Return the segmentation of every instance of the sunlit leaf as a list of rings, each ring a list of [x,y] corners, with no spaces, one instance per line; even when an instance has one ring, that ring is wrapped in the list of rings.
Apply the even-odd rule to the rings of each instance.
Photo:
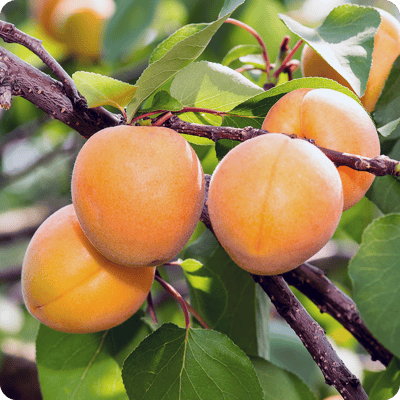
[[[89,107],[96,107],[106,105],[110,105],[122,110],[129,103],[136,91],[137,87],[121,81],[102,75],[94,73],[82,71],[78,71],[73,74],[72,77],[80,92],[86,99]]]

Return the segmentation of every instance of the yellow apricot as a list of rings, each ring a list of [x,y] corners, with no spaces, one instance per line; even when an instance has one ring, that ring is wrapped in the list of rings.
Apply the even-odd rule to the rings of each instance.
[[[31,8],[34,16],[50,36],[66,45],[70,53],[94,58],[99,56],[101,49],[104,32],[107,20],[112,16],[115,10],[115,4],[113,0],[31,0]]]
[[[298,89],[285,95],[270,109],[263,123],[262,128],[271,132],[279,132],[293,134],[303,138],[314,139],[318,146],[338,151],[368,157],[374,157],[380,155],[380,147],[379,138],[374,123],[362,106],[350,97],[339,92],[328,89]],[[341,165],[338,169],[342,180],[344,196],[344,210],[348,209],[357,203],[364,195],[374,180],[374,175],[367,172],[360,172]]]
[[[84,232],[96,249],[113,262],[128,266],[155,266],[163,264],[177,255],[188,241],[194,230],[200,216],[204,200],[204,175],[200,162],[193,149],[181,135],[171,129],[159,127],[136,127],[124,125],[105,129],[98,132],[87,141],[77,157],[72,176],[72,196],[77,215]]]
[[[342,187],[339,175],[333,163],[317,148],[304,140],[290,138],[284,135],[271,133],[248,140],[238,145],[223,158],[212,175],[209,191],[208,206],[212,226],[219,241],[234,261],[242,268],[252,273],[262,275],[273,275],[285,272],[297,267],[322,248],[332,236],[339,222],[343,206],[343,198]]]
[[[372,56],[372,64],[365,92],[361,99],[362,103],[368,112],[373,111],[384,86],[385,82],[389,75],[393,63],[400,54],[400,24],[398,20],[386,11],[378,9],[381,17],[381,23],[374,38],[374,48]],[[352,90],[348,82],[339,74],[317,53],[309,46],[305,45],[302,52],[301,63],[302,72],[305,77],[318,76],[332,79]]]
[[[97,252],[82,232],[72,204],[62,208],[48,218],[35,233],[29,245],[24,259],[22,273],[22,290],[25,303],[30,313],[44,324],[56,330],[72,333],[87,333],[109,329],[125,321],[138,310],[146,299],[154,280],[155,267],[132,269],[114,264]]]
[[[335,396],[331,396],[325,399],[326,400],[343,400],[343,397],[339,395],[333,395]]]

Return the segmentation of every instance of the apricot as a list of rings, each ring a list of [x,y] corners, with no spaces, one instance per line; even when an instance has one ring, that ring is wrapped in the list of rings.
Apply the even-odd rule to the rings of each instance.
[[[37,21],[42,25],[47,33],[53,38],[65,44],[70,53],[93,58],[97,58],[100,54],[104,32],[107,20],[112,16],[115,10],[115,0],[33,0],[30,2],[32,12]]]
[[[342,152],[369,157],[374,157],[380,155],[380,147],[379,138],[374,123],[361,105],[347,95],[328,89],[297,89],[281,98],[269,111],[262,125],[262,129],[272,132],[279,132],[293,134],[303,138],[314,139],[318,146]],[[344,210],[348,209],[357,203],[364,195],[374,180],[374,175],[367,172],[360,172],[341,165],[338,169],[342,180],[344,196]]]
[[[365,92],[361,99],[362,103],[368,112],[373,111],[384,86],[385,82],[389,75],[393,63],[400,54],[400,24],[398,20],[386,11],[378,9],[381,17],[381,23],[374,38],[374,48],[372,56],[372,63],[368,80]],[[301,63],[302,72],[305,77],[318,76],[332,79],[352,90],[353,90],[347,81],[316,52],[309,46],[305,45],[302,52]]]
[[[339,395],[333,395],[335,396],[331,396],[325,399],[326,400],[343,400],[343,397]]]
[[[262,275],[275,275],[291,270],[307,260],[324,246],[334,233],[341,217],[343,205],[343,193],[339,174],[333,163],[315,146],[301,139],[292,139],[285,135],[272,133],[248,140],[238,145],[223,158],[212,175],[209,191],[208,204],[210,219],[217,238],[234,261],[242,268],[252,273]]]
[[[155,271],[154,267],[135,269],[128,268],[114,264],[97,252],[82,232],[72,204],[62,208],[52,215],[41,225],[32,238],[25,255],[22,272],[22,290],[25,303],[30,313],[41,322],[56,330],[72,333],[89,333],[109,329],[125,321],[137,311],[146,299],[153,282]]]
[[[167,262],[178,254],[192,235],[200,216],[204,200],[204,174],[199,160],[193,149],[181,135],[171,129],[159,127],[135,127],[126,125],[104,129],[98,132],[86,142],[77,157],[72,176],[72,198],[78,218],[84,232],[96,249],[113,262],[128,266],[156,266]]]

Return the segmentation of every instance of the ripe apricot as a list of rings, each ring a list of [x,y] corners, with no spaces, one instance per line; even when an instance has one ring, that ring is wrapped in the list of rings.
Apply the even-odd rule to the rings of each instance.
[[[271,132],[279,132],[291,134],[315,140],[316,144],[322,147],[338,151],[368,157],[374,157],[380,155],[380,147],[379,138],[374,124],[366,111],[355,100],[344,94],[328,89],[297,89],[281,98],[269,111],[263,123],[262,128]],[[341,165],[338,169],[342,180],[344,196],[344,210],[348,209],[358,202],[364,195],[374,180],[374,175],[367,172],[360,172]]]
[[[132,269],[114,264],[97,252],[82,232],[72,204],[59,210],[48,218],[35,233],[29,245],[23,262],[22,279],[22,290],[25,303],[31,314],[43,323],[56,330],[73,333],[86,333],[109,329],[125,321],[137,311],[146,299],[153,282],[155,271],[155,267]]]
[[[221,244],[236,263],[249,272],[261,275],[272,275],[282,273],[297,267],[322,248],[333,235],[341,216],[343,205],[343,195],[340,177],[334,165],[318,148],[303,140],[290,138],[284,135],[272,133],[248,140],[238,145],[225,156],[215,170],[210,183],[208,202],[209,215],[216,235]]]
[[[193,149],[181,135],[171,129],[159,127],[134,127],[125,125],[106,129],[98,132],[86,142],[77,157],[72,176],[72,196],[77,215],[84,232],[92,243],[105,257],[118,264],[129,266],[155,266],[163,264],[178,254],[192,235],[200,216],[204,200],[204,175],[200,162]]]
[[[378,9],[381,17],[381,23],[374,38],[374,48],[372,56],[372,64],[365,92],[361,99],[362,103],[368,112],[373,111],[384,86],[385,82],[389,75],[393,63],[400,54],[400,24],[398,20],[386,11]],[[316,52],[306,44],[303,49],[301,60],[301,64],[302,72],[305,77],[318,76],[332,79],[352,90],[348,82],[338,73]]]
[[[98,57],[101,51],[103,36],[107,20],[113,15],[115,8],[114,0],[31,0],[31,8],[34,16],[50,36],[66,45],[70,53],[84,56],[94,58]]]

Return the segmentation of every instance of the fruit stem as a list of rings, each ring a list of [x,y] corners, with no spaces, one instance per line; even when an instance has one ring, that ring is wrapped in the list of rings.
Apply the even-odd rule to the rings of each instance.
[[[282,63],[278,69],[274,72],[273,76],[276,78],[278,78],[280,74],[284,69],[302,44],[303,44],[303,40],[300,39],[289,53],[282,62]]]
[[[270,72],[271,66],[268,55],[265,43],[257,31],[256,31],[248,25],[238,20],[230,18],[226,19],[225,23],[230,23],[240,27],[244,29],[254,36],[260,45],[262,49],[262,55],[265,63],[267,78],[268,82],[270,78]]]
[[[155,280],[168,292],[180,303],[185,319],[185,325],[187,331],[191,326],[189,311],[188,307],[186,302],[178,291],[171,285],[162,279],[157,270],[155,277]]]
[[[147,297],[148,311],[151,317],[154,324],[156,325],[158,324],[158,320],[155,311],[153,300],[151,292],[150,291]]]

